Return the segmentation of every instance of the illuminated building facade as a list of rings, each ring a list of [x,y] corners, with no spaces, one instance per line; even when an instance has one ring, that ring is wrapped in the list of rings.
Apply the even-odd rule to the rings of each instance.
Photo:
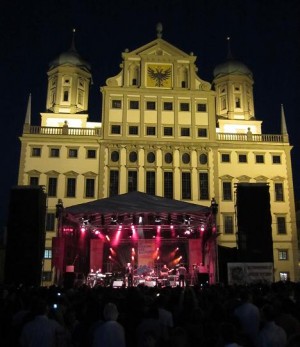
[[[56,207],[58,199],[62,199],[65,207],[135,191],[207,206],[211,206],[211,199],[215,198],[219,206],[217,217],[218,233],[218,243],[226,247],[236,247],[238,230],[236,214],[236,188],[238,184],[262,183],[269,187],[270,197],[274,266],[274,280],[289,278],[293,280],[298,279],[298,257],[293,186],[289,138],[282,107],[281,116],[281,134],[262,134],[262,121],[256,119],[253,95],[253,76],[247,66],[229,56],[226,63],[216,66],[212,83],[202,80],[198,75],[195,56],[184,52],[162,39],[162,31],[158,26],[157,39],[132,51],[126,50],[122,53],[121,71],[118,75],[108,78],[105,86],[101,86],[102,100],[102,112],[98,122],[88,122],[88,99],[91,80],[91,67],[78,54],[74,45],[50,64],[48,72],[48,89],[45,112],[41,113],[41,125],[31,125],[31,114],[29,101],[21,142],[21,152],[18,185],[45,185],[48,199],[46,246],[44,269],[46,281],[51,279],[51,240],[57,233]]]

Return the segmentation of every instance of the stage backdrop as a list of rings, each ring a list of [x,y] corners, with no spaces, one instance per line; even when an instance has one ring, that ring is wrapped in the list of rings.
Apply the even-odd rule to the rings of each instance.
[[[99,270],[99,269],[103,270],[103,248],[104,244],[102,240],[100,239],[91,239],[90,242],[90,269],[92,269],[95,271]]]

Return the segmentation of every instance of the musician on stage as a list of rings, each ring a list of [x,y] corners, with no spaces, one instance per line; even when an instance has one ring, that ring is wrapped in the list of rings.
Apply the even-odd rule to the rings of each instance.
[[[132,263],[128,263],[126,264],[125,273],[125,278],[127,281],[127,285],[128,287],[132,287],[133,283],[133,268],[131,264]]]
[[[166,264],[164,264],[160,271],[160,273],[161,277],[166,278],[167,278],[170,270],[169,269]]]
[[[183,264],[180,264],[179,268],[178,266],[179,280],[179,286],[181,287],[185,287],[186,285],[186,277],[187,271]]]

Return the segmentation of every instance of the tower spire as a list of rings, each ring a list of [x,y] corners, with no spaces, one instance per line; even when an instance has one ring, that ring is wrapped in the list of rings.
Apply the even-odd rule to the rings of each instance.
[[[162,34],[163,28],[162,23],[157,23],[156,28],[157,34],[157,38],[162,38]]]
[[[284,111],[284,107],[282,103],[281,105],[281,134],[283,135],[284,139],[287,139],[288,141],[288,133],[286,123],[285,115]]]
[[[30,93],[28,98],[27,107],[23,129],[24,132],[28,132],[31,124],[31,93]]]
[[[231,39],[229,35],[226,39],[227,39],[227,58],[228,60],[232,60],[233,58],[233,56],[231,50],[231,45],[230,41]]]
[[[71,51],[75,51],[76,53],[75,40],[75,36],[76,30],[74,27],[72,31],[73,32],[72,36],[72,40],[70,49]]]

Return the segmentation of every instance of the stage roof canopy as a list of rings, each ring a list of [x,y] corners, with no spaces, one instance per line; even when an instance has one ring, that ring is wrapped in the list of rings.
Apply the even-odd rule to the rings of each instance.
[[[205,221],[211,212],[210,207],[189,203],[177,200],[169,199],[140,192],[133,192],[97,200],[64,208],[66,213],[71,219],[92,218],[94,223],[100,222],[101,214],[105,219],[105,224],[107,223],[107,219],[114,215],[120,217],[133,218],[129,216],[142,214],[147,215],[158,215],[164,219],[168,219],[169,222],[173,222],[178,219],[178,216],[188,215],[192,220]]]

